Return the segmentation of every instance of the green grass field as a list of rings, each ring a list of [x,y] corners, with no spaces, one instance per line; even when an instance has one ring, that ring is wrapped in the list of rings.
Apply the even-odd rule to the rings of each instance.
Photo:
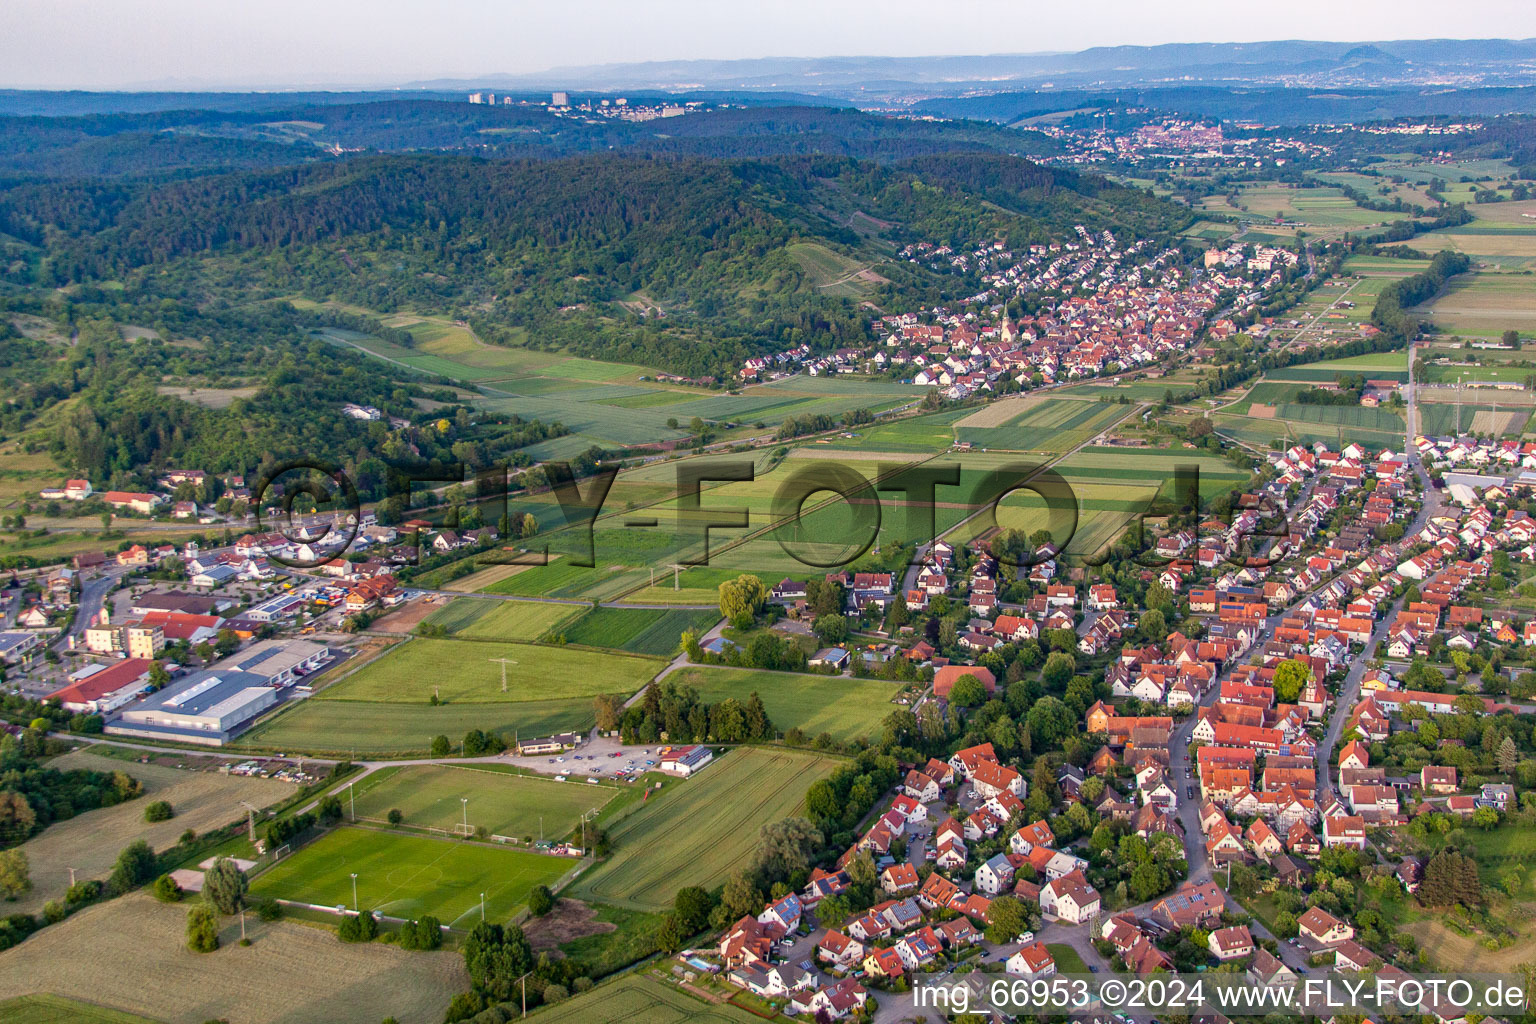
[[[503,921],[524,905],[533,886],[553,883],[574,866],[575,860],[475,843],[384,832],[365,828],[341,827],[289,855],[251,882],[251,893],[328,907],[352,905],[352,873],[357,875],[358,906],[401,918],[436,917],[445,924],[467,927],[479,919],[482,892],[487,920]]]
[[[1426,315],[1441,332],[1458,336],[1496,338],[1509,328],[1519,331],[1528,338],[1536,331],[1536,280],[1524,273],[1515,274],[1479,271],[1458,276],[1427,306],[1419,307],[1414,312]],[[1536,232],[1536,220],[1531,225]]]
[[[701,635],[716,624],[722,617],[715,611],[687,609],[651,609],[602,607],[590,610],[561,631],[570,644],[615,648],[632,653],[670,657],[678,649],[682,632],[690,629]]]
[[[729,1003],[711,1004],[644,975],[628,974],[569,1001],[538,1012],[531,1018],[543,1024],[591,1024],[595,1022],[626,1022],[630,1024],[754,1024],[762,1018]]]
[[[878,734],[882,720],[899,706],[890,703],[897,685],[880,680],[817,676],[696,666],[670,675],[668,681],[693,687],[708,704],[732,697],[744,702],[754,690],[760,695],[773,723],[781,733],[797,726],[811,737],[826,732],[838,739],[850,739]]]
[[[1380,431],[1402,433],[1406,428],[1402,416],[1385,408],[1285,403],[1276,408],[1276,418],[1296,422],[1363,428],[1369,431]]]
[[[742,748],[730,752],[692,778],[667,782],[648,802],[611,826],[608,834],[615,851],[611,858],[582,876],[572,890],[580,897],[642,910],[660,910],[669,907],[677,890],[688,885],[715,886],[740,867],[757,844],[759,827],[801,811],[809,784],[829,773],[838,761],[805,752],[778,749]]]
[[[1124,418],[1132,411],[1127,407],[1091,401],[1057,399],[1038,404],[1003,424],[995,427],[957,425],[958,440],[983,448],[1023,451],[1055,452],[1065,451],[1098,433]]]
[[[1501,423],[1498,430],[1489,421],[1494,418],[1495,408],[1490,404],[1454,404],[1450,402],[1421,402],[1418,407],[1420,432],[1432,435],[1446,435],[1470,431],[1510,435],[1517,435],[1524,431],[1530,416],[1530,407],[1503,406],[1498,412]],[[1481,421],[1478,414],[1483,414]]]
[[[1138,515],[1150,510],[1156,497],[1172,498],[1176,472],[1180,466],[1198,466],[1202,497],[1209,499],[1246,480],[1248,474],[1204,452],[1179,448],[1157,449],[1130,449],[1107,447],[1087,447],[1052,467],[1070,484],[1076,501],[1076,528],[1069,540],[1066,531],[1072,524],[1070,515],[1050,510],[1040,495],[1023,489],[1008,494],[998,505],[996,526],[1031,532],[1048,528],[1070,557],[1091,557],[1115,539]],[[962,533],[951,539],[967,541],[992,527],[988,516],[979,516],[966,525]]]
[[[561,700],[488,703],[453,702],[434,707],[426,703],[382,703],[348,700],[307,700],[243,735],[236,745],[251,749],[310,752],[352,757],[368,754],[391,756],[427,753],[433,737],[440,734],[457,743],[471,728],[499,733],[510,744],[515,737],[544,736],[562,732],[590,730],[596,722],[591,698],[572,698]]]
[[[454,599],[428,616],[423,624],[444,627],[451,636],[471,639],[532,641],[540,638],[554,627],[579,613],[579,609],[568,605],[483,599],[465,597]]]
[[[659,661],[640,657],[551,646],[468,640],[414,638],[404,642],[349,677],[317,694],[313,701],[426,703],[435,693],[444,702],[503,702],[544,701],[637,691],[662,667]],[[503,657],[509,662],[505,667],[508,690],[502,691]]]
[[[552,778],[516,773],[497,765],[420,765],[382,768],[359,781],[348,805],[359,818],[384,822],[391,808],[401,810],[406,825],[449,830],[467,817],[470,826],[487,828],[492,834],[516,838],[535,837],[561,838],[576,826],[584,813],[605,806],[620,790],[611,784],[557,783]]]
[[[28,995],[0,1002],[0,1024],[155,1024],[150,1019],[76,1000],[48,995]]]
[[[861,450],[875,452],[914,453],[931,453],[945,450],[954,443],[954,422],[974,412],[970,408],[961,407],[897,420],[887,423],[867,424],[850,431],[851,437],[836,435],[822,442],[817,442],[818,446],[842,450]]]
[[[607,551],[598,555],[599,566],[591,568],[580,567],[562,559],[553,560],[548,564],[530,566],[517,573],[484,587],[481,592],[504,595],[563,597],[589,589],[614,575],[612,563],[604,560]]]

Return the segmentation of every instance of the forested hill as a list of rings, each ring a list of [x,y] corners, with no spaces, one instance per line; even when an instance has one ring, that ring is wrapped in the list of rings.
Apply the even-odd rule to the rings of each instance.
[[[1054,142],[1035,133],[1020,133],[988,124],[889,118],[852,109],[809,106],[737,106],[642,123],[554,113],[540,106],[499,106],[413,99],[320,105],[302,104],[263,110],[165,110],[56,117],[0,116],[0,173],[50,177],[118,177],[271,166],[332,159],[335,152],[456,152],[502,158],[555,158],[589,152],[627,151],[709,157],[761,157],[781,155],[834,155],[886,161],[966,149],[1036,154],[1054,152]]]
[[[1173,233],[1188,223],[1187,209],[1079,172],[1044,168],[1019,158],[984,153],[929,156],[893,165],[824,156],[737,160],[607,154],[544,161],[435,156],[380,156],[169,181],[28,183],[0,191],[0,232],[26,242],[0,274],[17,284],[51,286],[116,280],[135,294],[186,301],[266,299],[300,294],[374,309],[448,313],[471,321],[490,340],[509,341],[521,330],[537,344],[638,361],[687,374],[716,374],[748,355],[801,340],[828,347],[863,338],[866,316],[850,296],[833,297],[795,253],[807,243],[852,268],[880,263],[882,270],[864,297],[901,308],[946,297],[942,279],[888,255],[912,240],[966,246],[1002,240],[1016,246],[1068,237],[1076,223],[1130,237]]]
[[[531,256],[577,273],[598,271],[622,291],[653,284],[657,268],[682,261],[761,256],[800,233],[856,245],[861,237],[848,226],[854,209],[895,223],[889,241],[918,238],[962,245],[1000,238],[1017,245],[1067,233],[1074,224],[1152,234],[1177,230],[1188,217],[1183,208],[1094,176],[1043,167],[1022,159],[986,154],[952,154],[886,166],[846,159],[815,158],[736,161],[624,156],[583,157],[546,162],[430,157],[380,157],[150,184],[51,183],[19,185],[0,192],[0,230],[51,250],[60,282],[115,276],[189,255],[236,249],[304,246],[372,236],[379,246],[497,254],[500,267],[492,276],[521,276],[538,268],[508,266],[510,257]]]

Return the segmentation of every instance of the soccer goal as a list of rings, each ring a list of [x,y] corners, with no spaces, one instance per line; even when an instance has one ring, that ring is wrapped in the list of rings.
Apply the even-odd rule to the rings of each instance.
[[[275,850],[273,854],[273,861],[276,862],[281,860],[291,852],[291,844],[285,844]]]
[[[463,822],[452,825],[452,833],[457,836],[462,837],[472,837],[475,833],[475,826]]]

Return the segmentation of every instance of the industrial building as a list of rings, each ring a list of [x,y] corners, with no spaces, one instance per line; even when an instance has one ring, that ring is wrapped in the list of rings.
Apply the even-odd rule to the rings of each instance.
[[[47,695],[47,700],[57,700],[65,710],[90,714],[107,714],[128,703],[146,687],[149,672],[154,661],[144,658],[128,658],[109,665],[91,664],[71,674],[68,685]]]
[[[215,746],[228,742],[251,725],[257,717],[284,701],[284,689],[329,659],[331,653],[326,646],[305,641],[272,641],[262,642],[191,675],[127,708],[105,727],[108,734],[164,739]]]

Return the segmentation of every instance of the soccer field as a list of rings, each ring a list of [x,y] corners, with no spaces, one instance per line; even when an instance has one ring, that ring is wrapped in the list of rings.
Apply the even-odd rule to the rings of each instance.
[[[320,692],[315,700],[426,703],[434,693],[444,702],[518,702],[594,696],[601,693],[635,693],[663,666],[660,661],[636,656],[539,645],[463,640],[415,638],[401,644],[341,682]],[[506,659],[507,690],[502,691],[502,659]]]
[[[352,906],[352,875],[356,873],[358,907],[401,918],[437,917],[444,924],[468,927],[479,916],[482,892],[487,920],[502,921],[524,905],[531,889],[537,884],[552,884],[575,865],[575,860],[455,840],[420,837],[343,826],[302,848],[251,881],[251,893],[324,906]]]
[[[663,790],[652,794],[648,805],[638,808],[609,828],[608,835],[615,851],[612,857],[580,878],[573,894],[633,909],[660,910],[670,906],[677,891],[688,884],[713,888],[744,863],[757,845],[761,826],[801,812],[808,786],[831,772],[839,760],[785,749],[743,748],[731,751],[692,778],[666,782]]]
[[[582,814],[608,804],[620,791],[611,784],[559,783],[550,778],[499,771],[492,766],[424,765],[383,768],[359,781],[352,796],[357,817],[384,822],[391,808],[401,810],[406,825],[447,829],[467,819],[471,827],[486,827],[492,834],[520,838],[561,838],[576,826]]]

